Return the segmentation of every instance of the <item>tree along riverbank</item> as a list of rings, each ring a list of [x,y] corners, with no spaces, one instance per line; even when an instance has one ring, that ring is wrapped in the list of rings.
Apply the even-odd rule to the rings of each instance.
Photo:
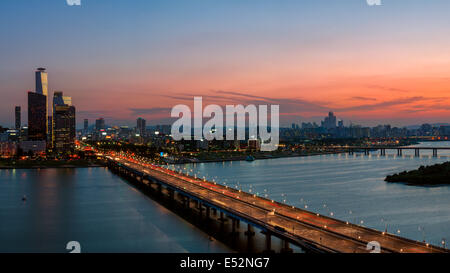
[[[431,165],[433,166],[421,166],[418,170],[406,171],[396,174],[387,176],[385,180],[388,182],[405,183],[412,185],[441,185],[445,184],[450,185],[450,162],[444,162],[446,163]]]

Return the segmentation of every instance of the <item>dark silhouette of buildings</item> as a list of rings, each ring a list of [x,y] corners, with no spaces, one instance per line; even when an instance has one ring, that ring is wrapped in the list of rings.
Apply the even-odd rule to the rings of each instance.
[[[103,118],[100,118],[96,120],[95,127],[96,130],[100,130],[105,129],[105,122]]]
[[[142,118],[138,118],[137,121],[137,125],[136,130],[137,128],[137,133],[141,135],[139,136],[145,136],[146,130],[146,120]]]
[[[48,120],[47,113],[47,96],[38,93],[32,92],[28,92],[28,139],[34,141],[47,141],[47,124]]]
[[[21,108],[20,106],[16,106],[15,109],[15,128],[16,130],[20,130],[21,128]]]

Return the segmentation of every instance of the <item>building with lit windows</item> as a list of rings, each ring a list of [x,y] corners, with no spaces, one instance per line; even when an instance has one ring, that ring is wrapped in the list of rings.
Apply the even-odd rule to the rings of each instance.
[[[64,96],[62,92],[55,92],[53,99],[53,120],[52,147],[56,153],[66,153],[71,152],[74,150],[76,135],[76,119],[75,108],[72,104],[72,101],[70,97]]]

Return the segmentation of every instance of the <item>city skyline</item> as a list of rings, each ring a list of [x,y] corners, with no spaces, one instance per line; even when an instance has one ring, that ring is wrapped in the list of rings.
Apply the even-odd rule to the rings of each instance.
[[[187,3],[176,1],[175,5],[157,1],[135,1],[134,6],[122,1],[109,1],[105,3],[86,1],[79,7],[69,7],[62,1],[39,1],[43,13],[37,14],[32,13],[37,4],[6,0],[0,13],[0,34],[7,39],[0,46],[0,56],[4,64],[0,77],[0,92],[4,98],[0,103],[0,125],[14,128],[14,106],[22,106],[22,124],[27,124],[26,91],[35,91],[32,71],[41,65],[49,70],[48,96],[58,89],[72,95],[77,107],[77,127],[82,129],[84,118],[91,123],[102,116],[109,125],[134,125],[138,117],[145,118],[148,125],[171,124],[170,109],[177,104],[189,102],[195,96],[202,96],[207,104],[280,104],[280,120],[282,125],[313,121],[318,122],[331,110],[341,119],[366,126],[389,124],[400,127],[425,123],[447,123],[450,119],[449,97],[450,79],[447,72],[450,59],[447,49],[450,44],[450,39],[444,34],[450,25],[447,19],[448,1],[409,1],[408,5],[386,0],[381,7],[370,7],[363,1],[355,0],[336,3],[311,1],[259,1],[258,5],[245,1],[217,1],[213,4],[194,0]],[[32,27],[32,22],[37,21],[41,15],[50,19],[39,28]],[[32,48],[22,45],[31,44],[39,36],[42,40]]]

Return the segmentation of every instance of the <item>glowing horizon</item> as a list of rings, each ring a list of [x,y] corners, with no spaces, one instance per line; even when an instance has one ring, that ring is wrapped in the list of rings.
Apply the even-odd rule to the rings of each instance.
[[[384,0],[382,6],[371,7],[361,0],[336,1],[292,0],[278,1],[218,0],[213,3],[198,0],[182,1],[84,1],[80,7],[68,7],[64,2],[47,0],[32,2],[5,0],[0,15],[0,35],[5,38],[0,45],[0,92],[3,98],[0,102],[0,125],[11,127],[14,123],[14,106],[19,105],[26,111],[26,90],[34,90],[34,70],[41,66],[46,67],[49,74],[49,96],[57,89],[72,97],[77,110],[77,121],[80,125],[86,117],[92,124],[96,118],[103,117],[110,124],[134,124],[137,117],[146,118],[149,124],[168,123],[171,108],[177,104],[191,102],[194,96],[203,96],[207,104],[280,104],[281,125],[315,121],[332,111],[341,119],[369,126],[388,123],[399,126],[427,123],[450,123],[450,39],[448,35],[450,2],[444,0],[428,1],[420,0],[402,1]],[[26,114],[23,110],[22,119],[26,124]],[[45,22],[39,20],[42,16],[46,17]]]

